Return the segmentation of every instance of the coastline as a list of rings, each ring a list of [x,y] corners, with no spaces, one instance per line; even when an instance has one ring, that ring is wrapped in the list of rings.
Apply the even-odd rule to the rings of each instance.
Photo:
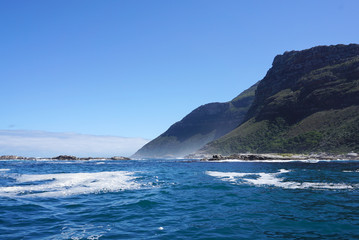
[[[91,160],[131,160],[131,158],[121,156],[105,157],[79,157],[67,155],[60,155],[56,157],[26,157],[14,155],[2,155],[1,157],[0,155],[0,160],[78,160],[82,161]]]
[[[203,155],[199,157],[201,161],[217,161],[221,162],[228,161],[283,161],[293,161],[316,160],[359,160],[359,154],[355,153],[339,154],[319,153],[311,154],[291,154],[287,153],[283,154],[277,153],[271,153],[261,154],[248,153],[244,154],[233,154],[228,156],[224,156],[217,154],[210,156],[203,156]]]
[[[345,154],[315,153],[311,154],[303,154],[281,153],[246,153],[227,155],[216,154],[212,155],[208,154],[191,154],[186,156],[180,159],[195,159],[204,162],[218,162],[253,161],[253,162],[260,161],[277,162],[294,161],[305,161],[328,160],[326,161],[335,160],[359,160],[359,154],[352,152]],[[13,155],[0,155],[0,160],[60,160],[75,161],[108,160],[135,160],[128,157],[121,156],[105,157],[79,157],[67,155],[60,155],[56,157],[28,157]]]

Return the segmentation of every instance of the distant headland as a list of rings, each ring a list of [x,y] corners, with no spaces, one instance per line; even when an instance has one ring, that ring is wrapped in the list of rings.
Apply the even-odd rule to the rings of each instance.
[[[345,154],[349,152],[359,152],[359,44],[344,45],[340,44],[328,46],[319,46],[299,51],[288,51],[275,57],[272,66],[268,71],[264,78],[228,102],[202,105],[174,124],[165,132],[144,146],[134,154],[133,158],[180,158],[189,154],[202,155],[216,155],[220,154],[229,156],[234,154],[253,153],[257,154],[276,153],[306,154],[317,153]]]

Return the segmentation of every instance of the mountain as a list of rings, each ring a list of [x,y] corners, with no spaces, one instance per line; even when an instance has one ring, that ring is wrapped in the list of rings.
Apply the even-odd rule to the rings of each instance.
[[[258,85],[253,102],[246,115],[242,124],[227,134],[203,147],[198,153],[215,154],[213,153],[227,154],[249,152],[263,153],[274,152],[293,152],[297,153],[318,152],[340,152],[359,151],[359,45],[355,44],[345,45],[320,46],[300,51],[291,51],[275,57],[272,66]]]
[[[182,157],[188,154],[195,152],[206,144],[228,133],[237,127],[242,123],[247,112],[254,98],[254,94],[258,84],[257,83],[239,95],[231,101],[223,103],[210,103],[199,107],[186,116],[180,121],[174,124],[165,132],[155,139],[145,145],[132,156],[134,158],[165,158]]]

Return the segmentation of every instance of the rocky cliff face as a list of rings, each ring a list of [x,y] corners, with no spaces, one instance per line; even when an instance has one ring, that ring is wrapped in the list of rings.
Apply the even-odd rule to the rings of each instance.
[[[301,51],[292,51],[276,56],[273,62],[272,67],[260,83],[257,90],[255,100],[246,117],[247,120],[254,116],[258,119],[269,119],[281,114],[288,120],[296,121],[303,117],[320,110],[335,108],[341,108],[358,102],[358,96],[352,92],[347,92],[339,91],[335,88],[344,84],[349,88],[354,84],[353,79],[358,79],[359,72],[357,68],[357,64],[341,64],[359,57],[359,45],[352,44],[350,45],[320,46]],[[338,80],[346,80],[339,83]]]
[[[254,98],[254,94],[257,84],[242,93],[230,102],[222,103],[211,103],[199,107],[186,116],[180,121],[174,124],[164,133],[146,145],[133,155],[134,158],[165,158],[182,157],[188,154],[195,152],[209,142],[219,138],[239,126],[248,110]]]
[[[224,154],[244,152],[276,152],[345,151],[359,150],[359,104],[359,44],[349,45],[321,46],[301,51],[291,51],[275,57],[272,67],[258,86],[253,103],[245,117],[245,122],[237,128],[226,135],[204,147],[200,152],[209,153],[220,153]]]

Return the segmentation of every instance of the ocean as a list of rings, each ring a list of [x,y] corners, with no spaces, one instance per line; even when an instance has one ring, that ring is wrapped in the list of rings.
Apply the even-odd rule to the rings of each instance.
[[[359,161],[333,161],[253,162],[249,161],[225,162],[202,162],[194,160],[169,159],[165,160],[151,159],[150,160],[104,161],[4,160],[0,161],[0,239],[177,239],[359,239]]]

